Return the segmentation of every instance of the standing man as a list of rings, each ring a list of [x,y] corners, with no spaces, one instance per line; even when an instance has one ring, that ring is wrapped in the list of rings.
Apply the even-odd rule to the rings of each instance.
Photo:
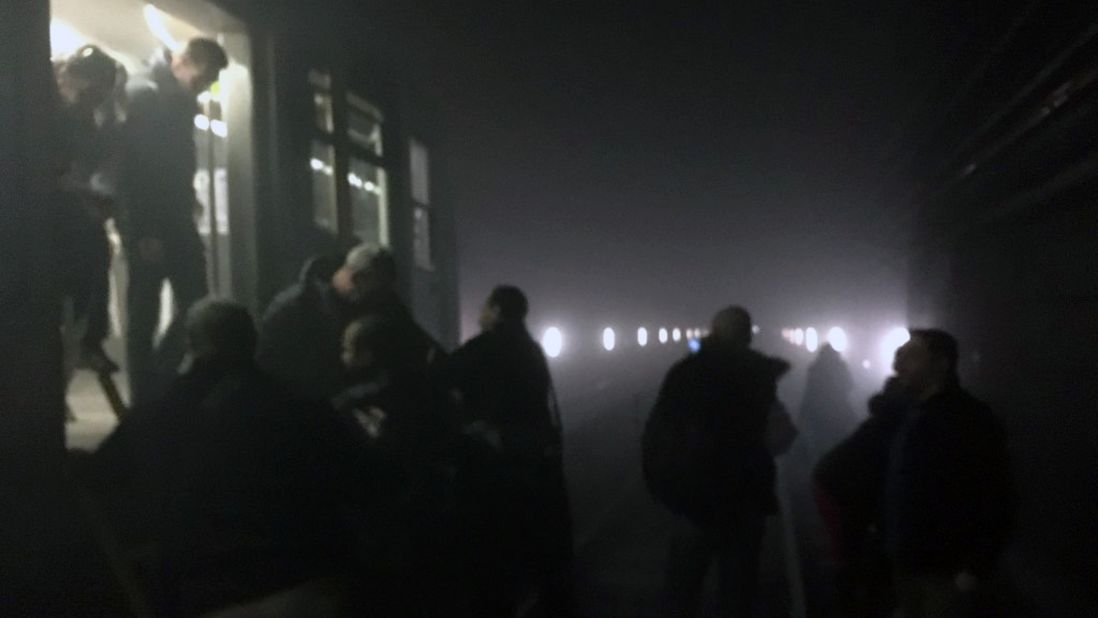
[[[207,294],[205,250],[194,221],[196,199],[193,184],[197,164],[193,122],[198,110],[196,96],[210,87],[229,63],[225,51],[213,40],[196,37],[180,51],[164,51],[153,59],[147,75],[128,84],[129,107],[123,138],[119,185],[124,211],[121,229],[129,266],[127,345],[127,360],[130,374],[132,402],[141,404],[158,395],[167,377],[176,371],[184,353],[182,317],[190,306]],[[160,289],[165,278],[170,283],[176,307],[175,318],[156,351],[153,342],[160,315]]]
[[[515,554],[503,560],[515,560],[520,575],[530,579],[537,587],[546,615],[565,616],[572,614],[569,584],[572,549],[571,521],[563,470],[561,426],[546,359],[540,346],[529,334],[525,322],[529,304],[522,291],[512,286],[501,286],[492,291],[482,310],[479,321],[483,332],[454,353],[450,366],[451,384],[468,420],[481,425],[496,445],[511,489],[503,498],[505,512],[510,514],[502,524],[506,528],[501,545],[512,539]],[[512,590],[503,590],[503,605],[516,602]],[[515,575],[505,568],[503,575]],[[511,581],[502,586],[524,583]],[[500,607],[505,612],[514,608]]]
[[[760,557],[767,516],[776,512],[775,465],[767,440],[767,426],[776,402],[777,381],[790,367],[784,360],[768,357],[750,349],[753,322],[745,308],[729,306],[714,317],[710,336],[704,339],[699,352],[673,365],[665,378],[643,436],[643,466],[647,485],[657,500],[678,516],[668,560],[666,579],[667,616],[689,617],[698,613],[707,572],[715,561],[717,565],[720,616],[750,616],[755,599]]]
[[[958,344],[952,336],[942,330],[912,330],[910,341],[897,351],[894,366],[898,384],[914,403],[892,445],[885,494],[886,546],[894,565],[897,600],[905,618],[965,616],[962,598],[993,566],[1007,538],[1012,514],[1012,491],[1005,431],[989,407],[962,389],[957,372]]]

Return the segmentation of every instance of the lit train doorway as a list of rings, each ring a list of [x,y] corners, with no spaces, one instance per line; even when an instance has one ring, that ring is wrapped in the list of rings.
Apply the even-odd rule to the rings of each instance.
[[[84,44],[96,44],[124,65],[131,77],[146,72],[148,60],[164,48],[178,49],[192,37],[203,36],[217,40],[227,51],[231,62],[218,83],[198,98],[200,112],[195,118],[197,172],[194,179],[196,225],[206,245],[208,282],[212,294],[251,302],[254,277],[254,158],[252,124],[252,90],[250,44],[245,25],[206,0],[157,0],[153,5],[140,0],[51,0],[51,52],[55,59],[66,56]],[[113,358],[122,359],[125,313],[126,267],[117,232],[110,230],[116,253],[111,272],[111,312],[112,336],[107,347]],[[162,295],[161,333],[175,312],[169,286],[165,285]],[[125,101],[119,101],[120,114],[124,119]]]

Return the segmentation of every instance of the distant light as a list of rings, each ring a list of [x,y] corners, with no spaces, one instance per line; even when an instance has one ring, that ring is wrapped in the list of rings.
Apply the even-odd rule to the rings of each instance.
[[[65,22],[53,18],[50,23],[50,36],[51,52],[54,57],[66,57],[72,54],[78,49],[86,43],[86,39],[81,35],[71,26]]]
[[[891,367],[896,351],[910,340],[910,333],[906,328],[900,327],[896,327],[889,331],[883,339],[881,343],[881,358],[885,367]]]
[[[753,334],[757,335],[761,333],[762,330],[760,326],[756,325],[753,325],[752,330]]]
[[[868,359],[863,361],[862,366],[867,371],[872,369],[872,363]]]
[[[701,348],[701,343],[699,339],[695,338],[688,339],[688,347],[692,353],[698,353]]]
[[[351,186],[359,189],[363,188],[363,180],[358,176],[352,172],[348,174],[348,181]]]
[[[199,94],[198,98],[198,102],[203,105],[208,104],[213,101],[213,94],[208,90]]]
[[[179,50],[182,46],[169,32],[164,21],[164,14],[154,6],[150,4],[146,4],[143,10],[145,21],[150,31],[160,42],[171,50]]]
[[[197,129],[201,131],[206,131],[210,129],[211,123],[209,117],[203,114],[197,114],[194,119],[194,124]]]
[[[679,328],[675,328],[672,332],[672,338],[674,342],[680,342],[682,339],[682,333]]]
[[[550,327],[544,332],[541,343],[546,355],[550,358],[557,358],[561,355],[563,348],[563,335],[559,328],[555,327]]]
[[[603,346],[606,351],[613,351],[616,345],[616,336],[615,332],[612,328],[608,327],[603,330],[602,339]]]
[[[660,344],[665,344],[668,342],[669,338],[668,330],[665,328],[660,328],[659,330],[658,337]]]
[[[649,337],[647,329],[642,327],[637,330],[637,342],[640,347],[646,347],[648,343]]]
[[[799,329],[794,330],[792,334],[792,342],[794,345],[801,346],[805,344],[805,338],[806,334],[804,329],[797,328]]]
[[[212,120],[210,124],[211,129],[214,134],[215,135],[222,138],[226,138],[228,134],[227,126],[225,122],[221,120]]]
[[[833,327],[828,333],[827,337],[828,342],[835,351],[841,353],[845,352],[849,346],[849,340],[845,331],[839,327]]]
[[[813,353],[817,351],[819,347],[819,335],[815,328],[809,327],[805,332],[805,346],[808,352]]]

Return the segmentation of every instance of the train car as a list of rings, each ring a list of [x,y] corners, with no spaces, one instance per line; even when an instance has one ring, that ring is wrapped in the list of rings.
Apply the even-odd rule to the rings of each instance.
[[[217,39],[227,51],[231,62],[217,83],[199,96],[200,112],[195,119],[198,171],[193,182],[200,211],[196,222],[207,247],[208,280],[213,294],[241,301],[259,315],[276,292],[292,281],[308,256],[370,241],[392,250],[397,259],[403,295],[423,327],[446,345],[456,344],[458,333],[454,219],[438,181],[437,140],[441,138],[436,107],[396,66],[400,51],[385,48],[367,20],[358,19],[354,3],[329,3],[190,0],[49,0],[51,56],[61,58],[85,44],[97,44],[122,63],[131,76],[142,71],[147,60],[159,50],[177,48],[195,35]],[[120,334],[124,332],[125,255],[116,251],[112,280],[113,339],[107,347],[121,358]],[[166,324],[171,304],[164,301]]]

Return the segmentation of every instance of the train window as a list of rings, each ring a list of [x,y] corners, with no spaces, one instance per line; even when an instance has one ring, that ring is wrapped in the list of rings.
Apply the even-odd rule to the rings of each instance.
[[[383,246],[389,246],[388,223],[388,192],[386,171],[361,159],[351,158],[349,167],[348,180],[350,187],[351,210],[354,235],[361,241],[371,241]]]
[[[312,172],[313,206],[313,220],[319,227],[334,232],[338,232],[338,222],[335,180],[334,176],[335,160],[334,148],[330,145],[314,140],[312,143],[310,164]]]
[[[356,145],[379,157],[383,156],[382,137],[382,115],[378,108],[362,98],[353,94],[347,94],[347,129],[350,140]]]
[[[433,270],[433,264],[431,246],[431,228],[430,213],[426,208],[417,205],[413,207],[413,248],[416,265],[425,270]]]
[[[333,101],[331,93],[331,79],[329,74],[312,69],[309,73],[309,81],[314,90],[313,95],[313,100],[315,112],[315,120],[317,128],[324,133],[331,134],[334,130],[334,124]]]
[[[425,206],[430,204],[429,159],[427,148],[417,140],[411,139],[409,145],[409,160],[412,198],[418,203]]]

